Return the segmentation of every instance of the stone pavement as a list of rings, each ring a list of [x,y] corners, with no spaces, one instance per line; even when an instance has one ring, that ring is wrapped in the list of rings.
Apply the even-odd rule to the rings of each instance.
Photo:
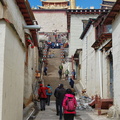
[[[107,115],[102,115],[98,116],[97,113],[97,111],[89,111],[81,110],[77,110],[77,112],[74,120],[116,120],[114,119],[110,119],[105,116]],[[34,120],[59,120],[59,116],[56,115],[55,102],[56,101],[52,101],[50,105],[51,106],[46,106],[46,110],[44,111],[39,111],[39,112]]]

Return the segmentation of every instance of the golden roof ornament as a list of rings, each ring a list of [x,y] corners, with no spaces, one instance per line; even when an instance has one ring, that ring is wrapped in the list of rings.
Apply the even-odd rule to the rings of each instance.
[[[37,6],[41,9],[76,9],[76,2],[75,4],[76,0],[39,0],[42,2],[42,6]],[[69,7],[69,3],[70,1],[70,5]],[[53,3],[54,3],[54,4],[53,5]]]

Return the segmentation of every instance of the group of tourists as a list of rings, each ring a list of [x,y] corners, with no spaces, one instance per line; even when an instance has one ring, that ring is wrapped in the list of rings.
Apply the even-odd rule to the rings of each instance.
[[[55,53],[56,52],[49,50],[48,54],[48,58],[52,58],[55,57]]]
[[[55,89],[54,94],[54,95],[56,99],[56,115],[60,116],[59,117],[59,120],[62,120],[63,113],[64,115],[64,120],[74,120],[74,117],[76,113],[76,108],[77,104],[75,96],[73,89],[65,89],[63,84],[59,84],[57,88]],[[43,111],[45,110],[45,106],[48,105],[49,107],[50,103],[50,98],[52,94],[52,88],[49,83],[45,88],[43,85],[44,84],[39,84],[38,94],[38,98],[40,101],[40,110]]]
[[[45,88],[42,83],[41,85],[40,83],[38,91],[38,99],[40,99],[40,105],[41,111],[45,110],[46,103],[49,107],[50,103],[50,98],[52,94],[52,89],[49,83]]]
[[[74,92],[73,93],[72,89],[67,89],[67,90],[65,89],[63,84],[61,84],[55,89],[54,94],[55,98],[56,96],[56,115],[59,115],[59,120],[62,120],[62,116],[64,113],[64,120],[74,120],[74,117],[76,113],[76,108],[77,104]]]
[[[59,67],[58,73],[59,75],[59,79],[62,79],[63,72],[63,68],[62,63]],[[66,69],[64,73],[65,75],[65,80],[68,80],[69,79],[69,75],[70,73],[68,69]],[[74,68],[71,73],[72,79],[75,80],[76,73]]]

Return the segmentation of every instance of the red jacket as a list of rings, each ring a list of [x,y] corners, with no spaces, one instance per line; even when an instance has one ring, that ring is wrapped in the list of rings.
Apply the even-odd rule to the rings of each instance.
[[[63,110],[64,114],[76,114],[76,110],[71,112],[66,111],[66,103],[67,97],[73,97],[74,99],[74,104],[76,108],[77,104],[75,96],[71,94],[65,94],[65,96],[63,102],[63,106],[62,104],[63,108],[64,112]]]
[[[47,87],[40,87],[38,90],[38,94],[40,98],[47,98],[46,91],[46,90],[50,88]]]

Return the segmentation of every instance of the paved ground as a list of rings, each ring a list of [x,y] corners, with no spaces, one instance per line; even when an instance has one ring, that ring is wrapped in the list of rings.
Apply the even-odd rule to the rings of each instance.
[[[74,120],[116,120],[114,119],[110,119],[105,116],[107,115],[102,115],[98,116],[97,111],[93,110],[94,111],[90,111],[82,110],[84,111],[78,110],[77,109],[77,113]],[[55,102],[53,100],[50,105],[51,106],[46,106],[46,110],[44,111],[39,111],[39,113],[37,115],[35,120],[59,120],[59,116],[56,116]]]

